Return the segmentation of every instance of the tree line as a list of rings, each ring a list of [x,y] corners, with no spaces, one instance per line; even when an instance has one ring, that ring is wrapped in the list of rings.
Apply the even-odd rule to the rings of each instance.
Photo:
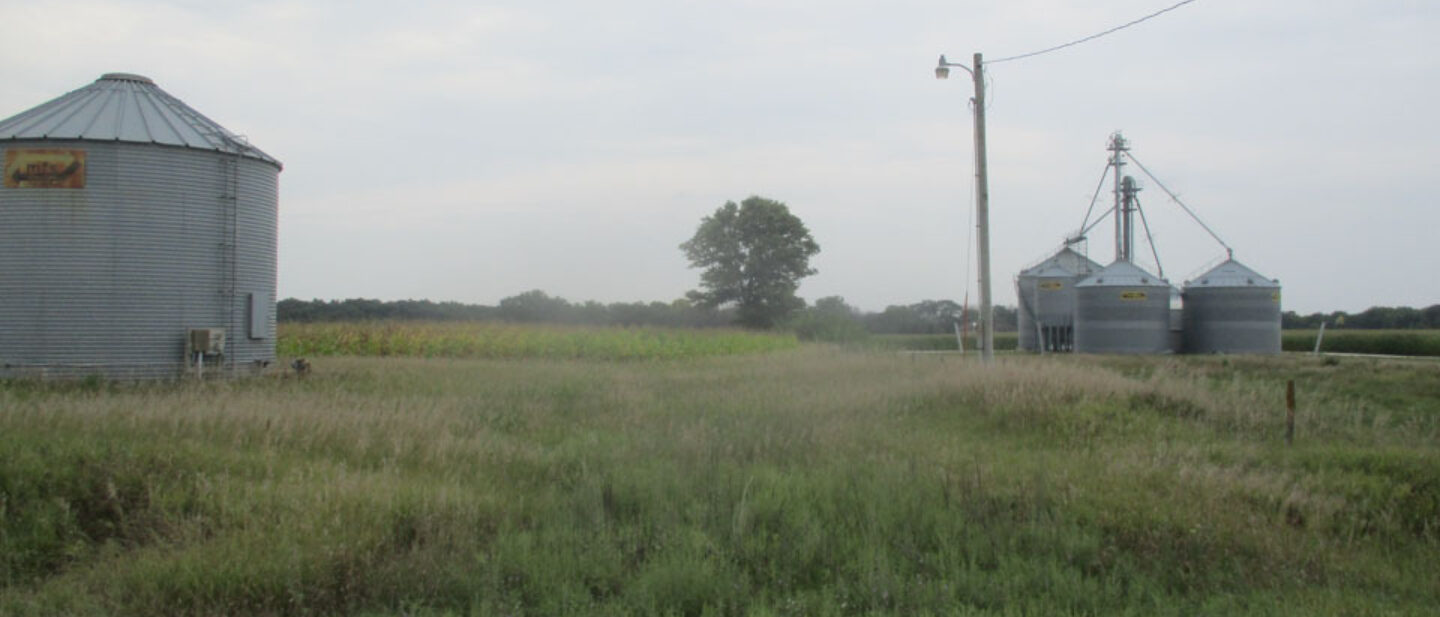
[[[1371,329],[1440,329],[1440,303],[1421,309],[1406,307],[1394,307],[1376,306],[1355,314],[1338,311],[1327,313],[1312,313],[1308,315],[1300,315],[1292,311],[1284,312],[1282,316],[1282,329],[1318,329],[1323,322],[1328,328]]]
[[[694,328],[735,326],[738,319],[735,308],[707,308],[685,298],[667,302],[637,302],[604,304],[596,301],[572,302],[536,289],[505,298],[495,306],[424,300],[384,301],[373,299],[319,300],[284,299],[277,304],[278,319],[282,322],[316,322],[392,320],[449,321],[496,321],[574,325],[687,327]],[[892,305],[879,312],[865,312],[846,303],[841,296],[820,298],[812,305],[804,303],[776,325],[783,328],[808,331],[843,330],[876,334],[953,334],[955,325],[967,319],[973,328],[979,313],[973,306],[967,313],[959,303],[949,300],[928,300],[906,305]],[[996,328],[1002,331],[1015,329],[1015,308],[995,306]]]
[[[603,326],[652,326],[686,328],[722,327],[732,325],[735,319],[733,309],[713,309],[700,307],[685,298],[670,302],[637,302],[604,304],[596,301],[572,302],[536,289],[502,299],[496,306],[424,300],[383,301],[371,299],[321,300],[284,299],[277,304],[277,319],[282,322],[320,322],[388,320],[459,321],[501,321],[517,323],[536,323]]]
[[[810,306],[795,294],[801,279],[817,273],[808,261],[821,250],[804,224],[784,203],[753,195],[739,203],[727,202],[702,220],[693,236],[679,246],[692,267],[701,270],[699,288],[672,302],[628,303],[571,302],[536,289],[503,299],[495,306],[413,300],[388,302],[366,299],[335,301],[285,299],[278,304],[278,319],[283,322],[380,320],[494,320],[510,322],[616,326],[715,327],[736,325],[758,329],[784,328],[806,339],[847,341],[873,334],[951,334],[959,326],[974,328],[979,316],[952,300],[927,300],[907,305],[892,305],[877,313],[867,313],[850,306],[840,296],[823,297]],[[1282,314],[1283,329],[1318,328],[1322,322],[1334,327],[1365,329],[1440,328],[1440,304],[1421,309],[1402,307],[1374,307],[1354,316],[1341,312],[1300,316],[1292,311]],[[1016,331],[1018,317],[1013,307],[994,306],[995,330]]]
[[[606,304],[594,301],[572,302],[536,289],[502,299],[496,306],[424,300],[383,301],[374,299],[314,300],[285,299],[278,303],[278,319],[283,322],[359,321],[371,320],[494,321],[580,325],[686,327],[694,328],[734,326],[738,321],[734,308],[704,308],[686,297],[669,302],[621,302]],[[879,312],[867,312],[847,304],[841,296],[830,296],[806,304],[776,325],[790,329],[862,332],[872,334],[952,334],[955,324],[968,322],[970,328],[977,324],[978,310],[973,306],[967,311],[960,303],[945,299],[888,306]],[[1367,329],[1440,329],[1440,304],[1421,309],[1406,307],[1374,307],[1358,313],[1340,311],[1302,315],[1290,310],[1282,314],[1283,329],[1315,329],[1323,322],[1330,328]],[[994,308],[997,332],[1016,330],[1016,308],[997,304]]]

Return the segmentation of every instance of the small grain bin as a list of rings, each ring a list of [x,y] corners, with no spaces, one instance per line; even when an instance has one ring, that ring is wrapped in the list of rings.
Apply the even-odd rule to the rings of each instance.
[[[1068,351],[1073,348],[1073,323],[1075,311],[1075,283],[1103,269],[1100,265],[1067,246],[1040,263],[1021,272],[1016,279],[1018,306],[1017,317],[1019,348],[1026,351]]]
[[[1281,328],[1280,285],[1231,258],[1184,285],[1184,330],[1185,352],[1192,353],[1278,354],[1281,350]]]
[[[1171,339],[1171,301],[1172,287],[1165,281],[1126,261],[1118,261],[1076,284],[1076,308],[1074,322],[1074,351],[1082,353],[1172,353],[1176,351]]]
[[[253,373],[275,360],[276,227],[279,162],[138,75],[111,73],[84,87],[0,122],[0,152],[5,165],[0,195],[0,377],[57,377],[162,378],[179,376],[198,363],[231,374]]]

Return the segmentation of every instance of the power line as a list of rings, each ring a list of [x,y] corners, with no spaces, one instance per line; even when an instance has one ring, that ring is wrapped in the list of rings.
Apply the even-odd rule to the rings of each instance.
[[[1173,5],[1132,21],[1086,37],[1057,46],[1029,53],[987,61],[986,64],[994,64],[1027,58],[1056,51],[1090,41],[1146,21],[1176,9],[1184,5],[1194,2],[1196,0],[1183,0]]]

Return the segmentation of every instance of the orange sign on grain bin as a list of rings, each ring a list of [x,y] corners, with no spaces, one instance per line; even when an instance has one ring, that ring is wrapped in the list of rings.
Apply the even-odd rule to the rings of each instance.
[[[5,188],[85,188],[86,154],[84,150],[57,149],[8,149],[5,153],[4,182]]]

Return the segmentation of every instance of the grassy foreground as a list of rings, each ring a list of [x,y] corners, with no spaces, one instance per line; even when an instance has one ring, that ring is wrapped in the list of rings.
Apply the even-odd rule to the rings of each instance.
[[[953,357],[806,349],[764,355],[657,362],[514,361],[394,358],[328,358],[307,378],[160,385],[0,384],[0,615],[624,615],[971,614],[975,615],[1432,614],[1440,599],[1434,564],[1440,545],[1440,362],[1312,358],[1171,358],[1013,357],[988,370]],[[1300,398],[1295,445],[1282,441],[1284,379],[1296,379]]]

